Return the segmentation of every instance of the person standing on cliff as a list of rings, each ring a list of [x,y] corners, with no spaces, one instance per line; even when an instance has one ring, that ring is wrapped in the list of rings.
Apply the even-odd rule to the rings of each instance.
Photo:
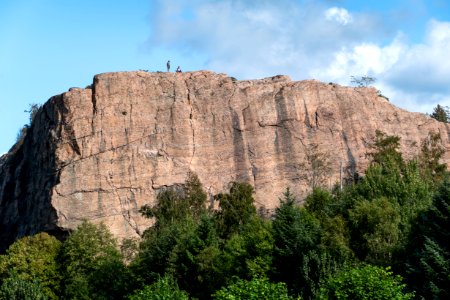
[[[170,72],[170,60],[168,60],[166,65],[167,67],[167,72]]]

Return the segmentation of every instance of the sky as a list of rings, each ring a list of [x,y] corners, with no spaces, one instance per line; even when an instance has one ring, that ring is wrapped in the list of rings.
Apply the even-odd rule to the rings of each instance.
[[[450,0],[393,0],[389,1],[313,0],[133,0],[121,1],[97,0],[0,0],[0,155],[11,148],[21,127],[28,122],[28,109],[31,104],[43,104],[52,96],[62,93],[73,87],[84,87],[92,83],[93,76],[98,73],[135,70],[164,71],[167,59],[171,60],[173,69],[180,65],[183,71],[206,70],[228,74],[239,79],[256,79],[282,74],[290,76],[293,80],[314,79],[350,86],[350,76],[371,76],[377,80],[373,85],[395,105],[410,111],[431,113],[436,104],[450,107]]]

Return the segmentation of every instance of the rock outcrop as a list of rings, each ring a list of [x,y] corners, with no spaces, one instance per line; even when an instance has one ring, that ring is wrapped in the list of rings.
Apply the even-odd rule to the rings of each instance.
[[[52,98],[40,109],[22,144],[0,159],[0,242],[6,246],[18,237],[44,230],[58,234],[74,228],[85,219],[95,222],[104,222],[117,237],[139,236],[151,221],[139,215],[138,209],[145,204],[152,204],[161,188],[184,182],[189,171],[195,172],[211,195],[225,190],[231,181],[247,181],[255,187],[255,198],[258,206],[268,209],[278,206],[278,199],[287,186],[300,200],[309,191],[312,183],[311,157],[318,154],[330,164],[327,179],[323,184],[330,186],[337,182],[341,164],[347,177],[362,173],[368,164],[366,153],[377,129],[401,137],[401,149],[406,158],[418,154],[421,141],[431,132],[439,132],[446,150],[445,163],[450,164],[449,126],[423,114],[408,112],[392,105],[372,88],[354,88],[322,83],[314,80],[294,82],[284,75],[260,80],[238,81],[223,74],[200,71],[189,73],[156,73],[138,72],[108,73],[95,76],[92,86],[85,89],[73,88],[67,92]]]

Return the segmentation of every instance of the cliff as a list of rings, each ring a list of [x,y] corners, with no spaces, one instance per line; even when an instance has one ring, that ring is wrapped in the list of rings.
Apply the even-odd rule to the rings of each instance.
[[[401,137],[401,149],[407,159],[418,153],[421,141],[431,132],[440,132],[446,150],[445,163],[450,164],[449,124],[440,123],[423,114],[407,112],[391,104],[372,88],[352,88],[310,80],[294,82],[284,75],[258,80],[238,81],[223,74],[201,71],[189,73],[156,73],[138,72],[108,73],[95,76],[92,86],[85,89],[74,88],[50,99],[39,111],[22,144],[0,159],[0,243],[5,246],[18,237],[45,230],[59,235],[74,228],[84,219],[94,222],[104,222],[117,237],[139,236],[151,222],[140,216],[138,209],[145,204],[154,202],[159,189],[184,182],[189,171],[196,172],[210,195],[226,190],[230,181],[248,181],[255,187],[257,204],[264,209],[271,209],[278,205],[278,199],[287,186],[300,200],[310,189],[315,176],[311,166],[312,159],[318,156],[328,164],[327,180],[320,183],[330,186],[339,180],[339,171],[342,164],[345,177],[362,174],[368,163],[365,155],[377,129]]]

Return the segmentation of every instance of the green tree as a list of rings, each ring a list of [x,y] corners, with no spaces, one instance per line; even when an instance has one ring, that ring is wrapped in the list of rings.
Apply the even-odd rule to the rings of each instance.
[[[56,238],[51,236],[46,233],[40,233],[33,236],[25,237],[18,240],[9,247],[6,254],[0,257],[0,276],[3,278],[15,277],[17,280],[12,282],[22,282],[17,279],[20,279],[30,283],[36,280],[40,282],[40,287],[45,294],[51,299],[56,299],[60,289],[61,274],[59,274],[56,260],[62,244]]]
[[[197,175],[193,173],[189,173],[184,185],[180,187],[172,187],[161,191],[157,196],[157,202],[155,206],[144,205],[140,210],[143,215],[149,218],[155,218],[156,222],[155,227],[160,227],[173,222],[184,218],[189,215],[193,215],[194,219],[198,220],[202,214],[206,212],[206,204],[207,196]]]
[[[269,222],[263,220],[255,215],[248,223],[244,225],[240,233],[233,234],[225,243],[222,256],[222,273],[227,275],[223,277],[230,279],[233,275],[245,279],[250,279],[254,277],[265,277],[271,268],[272,263],[273,239],[271,227]]]
[[[350,210],[349,216],[352,227],[353,235],[352,243],[355,251],[361,259],[374,263],[378,263],[382,264],[390,262],[395,251],[399,244],[400,234],[400,230],[399,226],[401,219],[399,209],[384,197],[371,200],[364,200],[357,203],[354,208]]]
[[[356,186],[352,187],[350,193],[343,193],[342,197],[349,197],[349,199],[340,199],[341,203],[346,203],[347,213],[343,212],[345,218],[349,221],[352,244],[352,248],[357,256],[362,259],[367,258],[370,263],[392,264],[391,259],[403,251],[413,224],[419,214],[428,208],[431,203],[432,190],[427,180],[422,176],[416,161],[405,162],[399,150],[399,137],[390,136],[378,131],[373,146],[373,150],[370,154],[373,160],[363,177]],[[378,205],[382,205],[385,210],[380,210]],[[368,221],[372,226],[366,226]]]
[[[189,298],[187,293],[179,289],[176,281],[170,276],[166,275],[166,276],[160,278],[154,283],[148,286],[146,286],[142,289],[134,292],[135,293],[127,298],[130,300],[188,300]]]
[[[194,234],[197,225],[196,224],[192,217],[186,217],[160,227],[154,227],[150,228],[146,231],[140,244],[138,253],[130,266],[134,275],[144,284],[150,284],[155,281],[167,271],[168,271],[173,254],[172,253],[176,247],[181,242],[185,242],[188,238]]]
[[[273,242],[270,224],[255,215],[246,223],[242,225],[240,232],[232,234],[227,240],[221,240],[216,230],[216,225],[212,216],[204,215],[195,230],[183,236],[177,241],[170,254],[166,253],[169,258],[169,267],[165,270],[176,277],[181,288],[189,292],[191,296],[201,299],[208,299],[212,293],[230,281],[232,277],[237,277],[249,279],[255,276],[263,276],[269,271],[271,264]]]
[[[433,203],[427,212],[421,213],[416,226],[409,239],[410,244],[405,253],[407,257],[405,264],[407,279],[411,287],[421,296],[427,299],[445,299],[450,298],[450,229],[450,180],[447,178],[440,187],[437,194],[433,197]]]
[[[176,278],[181,288],[187,291],[194,297],[201,299],[206,299],[218,288],[223,284],[224,279],[221,272],[222,266],[220,259],[221,251],[219,247],[221,242],[218,236],[213,218],[208,215],[202,215],[200,222],[197,226],[187,233],[180,236],[171,252],[166,254],[169,256],[168,266],[166,270]]]
[[[342,205],[339,201],[339,197],[334,197],[331,193],[323,189],[317,188],[305,198],[305,208],[315,216],[320,222],[323,230],[321,242],[322,247],[324,247],[328,253],[333,256],[335,260],[343,262],[351,258],[353,254],[349,244],[349,231],[347,222],[341,214],[342,212]]]
[[[238,232],[242,227],[245,224],[256,214],[256,209],[254,205],[253,188],[250,184],[244,183],[232,182],[229,193],[221,193],[216,196],[216,200],[219,201],[219,206],[220,210],[218,213],[219,228],[220,232],[223,236],[227,237],[234,233]]]
[[[84,221],[68,238],[64,243],[61,250],[61,254],[59,258],[63,276],[63,296],[70,299],[121,299],[127,292],[129,282],[128,273],[123,263],[122,258],[117,242],[104,224],[96,225]]]
[[[438,104],[434,109],[430,116],[435,119],[441,122],[448,123],[450,119],[449,107],[444,107]]]
[[[145,206],[141,208],[141,213],[147,217],[156,219],[156,225],[146,230],[137,255],[131,266],[134,274],[145,284],[150,284],[167,272],[171,273],[180,278],[182,286],[186,281],[194,290],[202,279],[190,276],[197,273],[195,256],[200,254],[203,250],[207,251],[211,250],[212,245],[208,245],[208,241],[204,241],[197,234],[196,230],[198,226],[205,229],[205,220],[212,222],[206,215],[206,204],[207,196],[198,177],[193,173],[189,173],[184,185],[177,188],[173,187],[162,191],[158,194],[156,206]]]
[[[155,218],[156,220],[155,227],[161,227],[166,226],[172,223],[181,219],[185,218],[188,213],[189,206],[187,202],[184,198],[181,190],[174,188],[170,188],[160,192],[157,196],[157,204],[151,208],[149,205],[145,205],[139,210],[143,215],[149,218]]]
[[[400,137],[396,136],[390,136],[380,130],[376,130],[375,134],[375,138],[372,145],[371,144],[372,152],[367,153],[372,159],[372,163],[380,165],[383,169],[387,170],[395,168],[396,169],[400,169],[404,166],[404,162],[402,154],[399,150],[400,146]]]
[[[421,143],[421,150],[417,158],[420,170],[422,177],[430,182],[435,186],[439,185],[444,178],[447,172],[447,167],[445,163],[441,163],[441,159],[445,153],[445,148],[442,142],[440,133],[435,133],[431,132]]]
[[[381,300],[404,299],[412,299],[414,294],[404,292],[406,285],[401,283],[403,279],[399,276],[393,274],[387,267],[386,269],[369,265],[365,266],[350,268],[330,278],[321,290],[320,299],[349,299],[368,300],[377,299]]]
[[[336,214],[334,208],[335,204],[335,200],[332,194],[326,190],[321,188],[316,188],[305,198],[305,208],[310,212],[314,214],[317,218],[321,219],[325,219],[331,217]]]
[[[43,290],[39,282],[35,280],[30,281],[14,276],[8,278],[3,281],[0,287],[0,300],[45,300],[49,299],[47,295]]]
[[[202,184],[198,177],[195,173],[190,172],[186,180],[184,188],[185,192],[185,196],[187,200],[189,206],[189,210],[193,215],[195,219],[199,219],[201,215],[205,213],[206,211],[207,194],[205,192]]]
[[[273,221],[274,243],[273,266],[273,280],[280,282],[285,282],[288,286],[292,294],[301,294],[303,298],[310,299],[314,297],[317,292],[322,280],[334,272],[336,266],[329,254],[321,247],[320,243],[322,236],[322,230],[319,220],[304,208],[300,208],[295,205],[295,199],[288,189],[284,194],[284,199],[280,199],[281,204],[276,210],[275,217]]]
[[[213,295],[213,299],[220,300],[259,300],[263,299],[268,300],[287,300],[292,299],[288,294],[286,286],[284,283],[270,283],[267,279],[263,278],[255,278],[250,281],[240,279],[217,292]]]

